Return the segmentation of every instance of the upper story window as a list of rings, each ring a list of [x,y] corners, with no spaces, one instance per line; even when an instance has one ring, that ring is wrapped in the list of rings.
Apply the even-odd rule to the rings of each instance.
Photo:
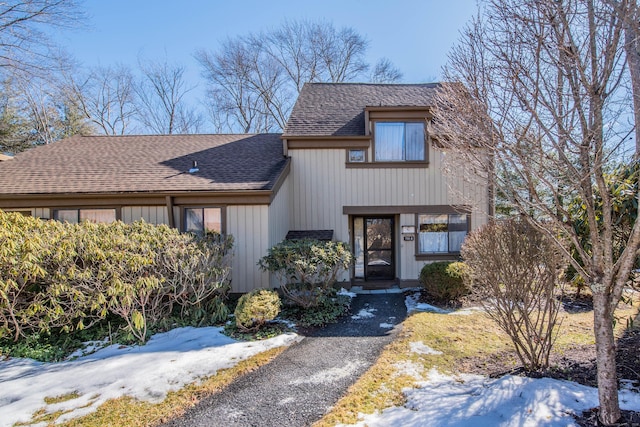
[[[82,221],[87,221],[97,223],[111,223],[116,221],[116,208],[100,208],[98,209],[59,209],[54,211],[54,219],[64,222],[74,223],[78,223]]]
[[[185,208],[185,231],[198,234],[202,234],[205,230],[220,233],[222,233],[222,208],[218,207],[208,207],[204,208]]]
[[[459,253],[463,242],[468,232],[468,225],[467,214],[420,214],[418,217],[418,252],[422,254],[436,254]]]
[[[375,144],[375,162],[382,162],[409,161],[426,161],[425,150],[426,146],[425,139],[425,130],[423,122],[376,122],[374,130]]]

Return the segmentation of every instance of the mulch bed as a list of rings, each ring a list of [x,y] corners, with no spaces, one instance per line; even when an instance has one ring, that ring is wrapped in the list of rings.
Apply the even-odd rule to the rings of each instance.
[[[488,358],[475,357],[467,358],[461,361],[459,367],[462,372],[472,373],[497,378],[508,374],[515,375],[527,375],[535,377],[546,377],[571,381],[588,386],[597,387],[596,368],[596,353],[594,345],[577,345],[567,350],[564,355],[552,355],[550,362],[551,368],[544,372],[536,373],[527,373],[519,366],[515,352],[503,352]],[[633,386],[640,390],[640,328],[628,330],[617,342],[616,355],[618,378],[630,379],[634,380]],[[570,313],[591,311],[593,307],[589,298],[568,298],[563,301],[563,309]],[[578,425],[582,427],[598,427],[602,425],[598,421],[598,408],[594,408],[574,417]],[[640,412],[622,411],[622,420],[615,426],[626,427],[640,427]],[[423,292],[420,297],[420,301],[435,305]],[[473,302],[465,301],[462,306],[473,305]],[[512,370],[505,371],[505,366],[513,366]]]

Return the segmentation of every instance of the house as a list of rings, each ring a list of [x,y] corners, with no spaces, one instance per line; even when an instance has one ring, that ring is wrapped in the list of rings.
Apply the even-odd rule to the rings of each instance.
[[[277,285],[274,279],[255,265],[270,247],[286,238],[312,236],[349,242],[355,254],[355,266],[340,278],[347,285],[355,283],[370,287],[415,285],[422,265],[433,260],[457,260],[461,243],[468,232],[486,223],[492,206],[488,185],[470,184],[455,174],[443,175],[442,153],[430,133],[431,107],[437,84],[339,84],[309,83],[302,89],[283,134],[233,135],[79,136],[17,154],[12,161],[0,163],[0,209],[21,211],[39,217],[70,221],[90,220],[131,222],[138,219],[196,232],[208,228],[235,236],[232,288],[236,292]]]

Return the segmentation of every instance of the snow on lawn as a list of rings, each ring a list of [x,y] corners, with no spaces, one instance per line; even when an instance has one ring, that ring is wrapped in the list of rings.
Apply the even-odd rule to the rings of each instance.
[[[423,303],[419,302],[420,293],[414,293],[406,296],[405,300],[405,304],[407,308],[407,313],[410,314],[414,312],[430,312],[440,314],[463,315],[470,315],[483,310],[479,307],[471,307],[460,310],[448,310],[437,307],[427,303]]]
[[[404,390],[408,402],[402,407],[392,407],[375,414],[361,415],[360,420],[355,426],[401,426],[405,427],[429,425],[455,427],[472,426],[476,427],[491,426],[532,426],[562,427],[576,425],[570,414],[581,412],[598,405],[597,389],[580,385],[572,382],[547,378],[535,379],[516,376],[507,376],[497,379],[474,375],[461,375],[453,377],[441,374],[433,368],[429,373],[429,381],[419,383],[419,388]],[[621,409],[640,411],[640,394],[624,388],[619,392]]]
[[[213,375],[219,370],[232,367],[241,361],[266,350],[290,344],[299,339],[295,333],[284,334],[264,341],[240,342],[223,335],[218,327],[197,328],[185,327],[154,335],[144,346],[126,346],[112,345],[87,356],[83,356],[71,361],[55,363],[42,363],[27,359],[12,359],[0,362],[0,426],[9,426],[17,422],[30,420],[33,413],[44,407],[48,413],[64,409],[73,411],[62,416],[60,421],[90,413],[107,400],[127,395],[138,399],[156,402],[163,400],[167,392],[180,389],[185,385]],[[44,398],[65,395],[76,392],[79,397],[59,403],[46,405]]]
[[[426,303],[419,303],[419,293],[415,293],[413,294],[409,294],[405,299],[405,304],[407,308],[407,313],[410,314],[417,311],[422,311],[438,313],[442,314],[446,314],[450,312],[450,311],[442,309]]]

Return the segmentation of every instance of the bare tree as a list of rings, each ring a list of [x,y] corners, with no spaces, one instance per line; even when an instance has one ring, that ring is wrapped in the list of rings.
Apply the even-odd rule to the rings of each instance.
[[[30,146],[48,144],[55,142],[63,138],[78,134],[91,134],[92,130],[74,99],[68,97],[64,87],[59,80],[51,76],[47,78],[39,78],[27,72],[15,72],[11,81],[15,88],[17,96],[17,114],[25,120],[28,128]]]
[[[177,134],[197,133],[202,123],[202,117],[197,111],[187,105],[186,96],[196,88],[187,86],[184,75],[186,70],[182,65],[171,65],[166,62],[139,61],[143,77],[135,89],[138,99],[138,112],[140,121],[152,132],[163,134]]]
[[[365,77],[369,67],[364,58],[369,43],[351,28],[336,29],[332,24],[322,21],[285,21],[283,25],[272,31],[228,39],[222,45],[221,50],[214,52],[200,50],[194,55],[201,65],[209,88],[210,110],[216,127],[223,125],[245,132],[267,132],[280,131],[284,126],[300,90],[305,82],[343,82]],[[401,73],[387,60],[382,60],[374,73],[376,81],[396,81]]]
[[[68,27],[77,25],[82,17],[75,0],[8,0],[0,3],[0,69],[7,70],[19,70],[23,72],[42,72],[48,68],[47,64],[51,57],[51,47],[45,29],[55,27]]]
[[[607,0],[580,0],[523,2],[516,0],[488,0],[478,17],[466,29],[460,42],[452,52],[444,76],[452,84],[444,84],[438,96],[433,132],[438,135],[441,144],[456,153],[455,157],[463,162],[456,167],[470,169],[490,180],[515,210],[552,239],[593,292],[594,314],[601,421],[610,425],[620,418],[617,388],[613,315],[629,277],[640,246],[640,224],[635,222],[621,252],[616,252],[613,241],[612,196],[605,172],[618,162],[630,159],[631,150],[624,144],[634,129],[621,118],[633,116],[632,103],[622,83],[629,78],[625,60],[624,21]],[[574,226],[576,212],[570,208],[572,200],[581,200],[581,214],[586,220],[588,235],[586,244]],[[561,230],[578,254],[573,258],[555,230]]]
[[[562,291],[562,284],[560,280],[565,263],[556,245],[537,229],[525,222],[521,222],[516,219],[510,219],[501,222],[495,221],[470,234],[461,249],[461,253],[468,268],[468,280],[475,298],[485,308],[487,313],[511,339],[519,359],[526,370],[537,371],[548,368],[550,352],[557,336],[558,315],[562,304],[558,297]]]
[[[130,69],[124,66],[115,67],[98,67],[91,70],[88,76],[79,82],[76,76],[69,76],[67,86],[68,95],[75,103],[84,116],[93,123],[99,132],[108,135],[123,135],[129,132],[137,112],[134,77]]]
[[[403,75],[401,71],[397,68],[386,58],[382,58],[377,62],[372,71],[370,79],[371,83],[396,83],[402,80]]]
[[[292,96],[282,96],[282,70],[274,59],[265,55],[263,44],[259,37],[253,36],[246,39],[228,39],[223,45],[221,52],[215,53],[200,51],[196,53],[196,58],[204,68],[204,75],[209,83],[209,92],[212,104],[210,109],[219,116],[226,117],[226,122],[245,133],[256,132],[272,132],[283,127],[291,107]]]
[[[319,22],[311,27],[309,32],[311,47],[317,54],[321,67],[321,74],[325,75],[322,81],[337,82],[346,82],[357,78],[370,68],[363,58],[369,43],[352,28],[346,27],[336,30],[330,22]]]

